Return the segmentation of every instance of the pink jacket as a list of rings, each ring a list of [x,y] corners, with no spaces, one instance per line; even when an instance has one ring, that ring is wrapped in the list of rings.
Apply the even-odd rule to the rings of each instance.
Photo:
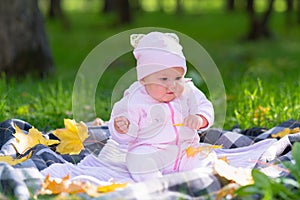
[[[167,145],[175,145],[182,150],[193,144],[199,143],[199,137],[196,130],[193,130],[187,127],[183,127],[173,126],[173,124],[182,123],[184,118],[191,114],[201,114],[207,119],[209,124],[205,129],[209,128],[214,123],[214,111],[211,103],[199,89],[195,87],[192,81],[187,79],[183,94],[179,97],[168,103],[159,102],[148,95],[143,85],[137,81],[134,83],[126,90],[122,99],[114,105],[111,115],[111,119],[108,123],[111,135],[111,138],[125,148],[129,150],[141,145],[148,145],[157,148],[163,148]],[[121,134],[116,131],[113,124],[113,119],[118,116],[126,116],[130,122],[128,134]]]

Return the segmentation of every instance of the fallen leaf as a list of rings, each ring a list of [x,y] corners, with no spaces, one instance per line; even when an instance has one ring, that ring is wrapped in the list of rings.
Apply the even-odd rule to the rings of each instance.
[[[198,153],[206,151],[210,152],[212,149],[216,149],[224,147],[221,145],[209,145],[207,146],[201,146],[196,148],[192,146],[188,146],[190,147],[186,148],[186,151],[187,157],[193,157]]]
[[[121,188],[125,188],[127,185],[127,183],[111,183],[113,184],[102,186],[98,186],[97,191],[103,193],[111,192],[117,189]]]
[[[70,180],[70,175],[68,175],[60,179],[61,178],[56,178],[54,179],[47,175],[42,184],[42,185],[41,189],[37,192],[35,196],[42,195],[55,195],[63,193],[72,194],[85,193],[93,197],[98,197],[102,195],[103,195],[103,193],[111,192],[117,189],[126,187],[127,183],[113,183],[109,185],[99,186],[97,186],[89,182],[78,180]]]
[[[75,120],[65,119],[64,120],[65,128],[61,129],[57,129],[52,133],[60,140],[60,144],[56,147],[56,151],[62,154],[68,154],[72,155],[79,154],[81,150],[85,149],[83,143],[86,138],[88,138],[88,129],[86,125],[82,122],[78,123],[77,124]]]
[[[272,134],[271,137],[274,138],[281,138],[287,135],[296,133],[300,132],[300,128],[298,127],[296,127],[292,129],[286,128],[285,128],[281,131],[275,134]]]
[[[233,196],[234,198],[235,192],[235,191],[241,186],[235,183],[229,183],[229,184],[220,189],[217,193],[215,200],[232,199]]]
[[[218,159],[218,160],[215,161],[214,168],[217,174],[229,180],[233,181],[242,186],[251,184],[253,183],[252,170],[247,168],[237,168],[230,165],[223,160]]]
[[[38,194],[58,194],[62,193],[75,194],[85,192],[83,188],[82,187],[81,182],[72,182],[69,180],[70,178],[69,174],[61,179],[53,179],[48,175],[47,175],[42,184],[42,187]]]
[[[16,149],[18,153],[22,154],[26,152],[26,151],[39,144],[42,144],[46,146],[55,145],[53,144],[57,144],[60,142],[57,140],[49,140],[43,137],[42,133],[37,130],[38,129],[32,128],[30,129],[27,135],[16,125],[15,126],[15,133],[13,134],[16,139],[16,141],[12,143]]]
[[[85,184],[83,186],[84,189],[86,194],[92,197],[98,197],[104,194],[99,193],[97,190],[97,186],[88,182],[85,182]]]
[[[229,163],[229,161],[226,156],[222,156],[224,157],[220,157],[219,159],[225,161],[228,165]]]
[[[254,120],[256,121],[260,120],[260,121],[264,120],[269,113],[270,109],[269,107],[264,107],[259,105],[255,110],[254,113]]]
[[[181,127],[185,125],[182,123],[178,123],[176,124],[172,124],[172,126],[176,126]]]
[[[0,156],[0,162],[5,162],[13,166],[17,164],[21,163],[27,160],[31,157],[32,153],[31,151],[28,155],[23,157],[19,159],[14,159],[13,157],[9,156]]]

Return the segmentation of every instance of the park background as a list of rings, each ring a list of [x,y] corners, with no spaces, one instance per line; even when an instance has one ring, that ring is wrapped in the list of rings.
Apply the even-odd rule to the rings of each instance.
[[[227,108],[224,129],[230,129],[238,124],[243,129],[254,127],[263,127],[270,128],[289,119],[299,119],[300,101],[299,87],[300,83],[300,2],[296,0],[249,0],[245,1],[231,0],[94,0],[25,0],[23,6],[23,14],[18,11],[17,18],[18,22],[22,21],[31,10],[25,6],[39,5],[37,10],[41,12],[43,19],[42,23],[50,52],[47,68],[43,68],[40,64],[28,66],[26,63],[17,65],[22,69],[14,70],[15,65],[0,62],[1,77],[0,84],[0,121],[13,118],[17,118],[25,120],[40,130],[47,130],[63,126],[63,118],[73,118],[72,109],[72,94],[76,74],[81,64],[89,53],[100,43],[111,36],[130,29],[144,27],[161,27],[176,30],[194,39],[205,48],[219,69],[225,85]],[[96,96],[96,108],[97,116],[105,120],[109,119],[111,107],[111,92],[119,78],[135,65],[133,55],[129,53],[113,62],[105,72],[100,81]],[[8,12],[14,9],[4,9],[9,6],[11,8],[23,1],[1,1],[0,37],[10,24],[5,24],[9,18]],[[196,71],[190,70],[187,76],[192,77],[198,87],[210,97],[205,83]],[[20,39],[24,42],[27,34],[21,33],[24,37],[16,37],[16,31],[10,34],[15,37],[14,42]],[[29,60],[37,60],[40,55],[26,54]],[[15,49],[33,46],[20,43],[15,44]],[[1,53],[2,58],[7,50],[3,42]],[[91,110],[93,105],[82,105],[82,109]],[[84,121],[94,120],[87,115]]]

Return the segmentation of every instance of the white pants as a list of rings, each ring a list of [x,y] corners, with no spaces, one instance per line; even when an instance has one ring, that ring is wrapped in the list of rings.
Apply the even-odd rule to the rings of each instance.
[[[171,173],[191,170],[196,168],[205,167],[212,167],[213,162],[216,157],[214,151],[203,151],[198,153],[193,156],[187,156],[185,149],[179,151],[178,147],[174,145],[169,145],[164,148],[160,149],[149,145],[147,146],[139,146],[129,151],[126,157],[126,161],[127,167],[132,177],[136,181],[142,181],[147,180],[153,178],[161,177],[162,175]],[[200,147],[200,144],[194,147],[195,148]]]

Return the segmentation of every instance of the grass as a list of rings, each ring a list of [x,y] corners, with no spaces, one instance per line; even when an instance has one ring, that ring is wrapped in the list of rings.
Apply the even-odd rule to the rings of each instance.
[[[273,40],[263,40],[253,43],[241,42],[241,38],[247,33],[247,17],[242,12],[227,13],[220,10],[208,12],[188,14],[177,16],[160,12],[136,13],[134,22],[129,25],[117,26],[113,25],[113,17],[101,15],[96,7],[99,1],[89,1],[95,4],[83,4],[80,9],[74,5],[66,8],[66,14],[70,24],[69,30],[64,28],[59,20],[46,20],[46,28],[56,67],[56,74],[43,80],[39,80],[27,77],[22,80],[14,80],[4,81],[4,74],[0,81],[0,91],[2,95],[0,102],[0,121],[12,118],[19,118],[27,121],[39,129],[63,127],[63,118],[72,118],[72,92],[76,73],[84,59],[94,47],[107,38],[120,32],[133,28],[151,26],[168,28],[181,32],[198,41],[210,55],[218,67],[225,85],[227,98],[227,108],[224,128],[229,129],[239,123],[243,129],[255,126],[261,126],[270,128],[290,118],[299,119],[299,108],[300,102],[299,87],[300,62],[299,58],[300,26],[295,24],[289,27],[285,26],[285,17],[283,13],[276,13],[273,17],[271,26],[275,36]],[[121,75],[134,66],[134,61],[131,54],[127,54],[116,60],[105,72],[97,91],[96,98],[96,115],[108,121],[111,108],[111,91]],[[196,85],[209,95],[205,83],[200,81],[201,77],[196,75]],[[87,116],[86,120],[93,120]],[[90,109],[83,106],[83,109]]]

